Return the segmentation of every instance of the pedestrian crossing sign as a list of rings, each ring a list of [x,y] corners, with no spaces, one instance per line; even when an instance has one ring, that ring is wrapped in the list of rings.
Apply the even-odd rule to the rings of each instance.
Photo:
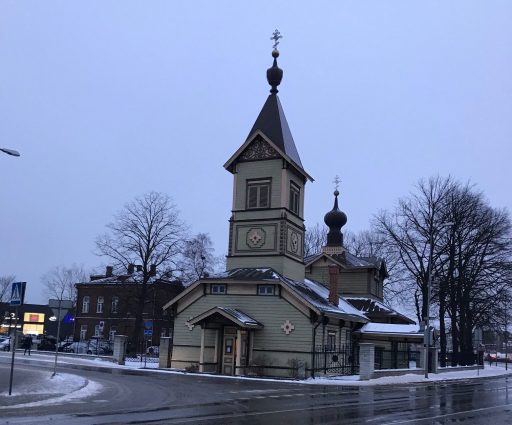
[[[13,282],[12,285],[11,294],[10,305],[22,305],[24,301],[25,290],[26,286],[26,282]]]

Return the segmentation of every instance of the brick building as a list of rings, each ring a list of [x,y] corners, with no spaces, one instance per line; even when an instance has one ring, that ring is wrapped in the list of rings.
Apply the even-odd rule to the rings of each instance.
[[[90,282],[76,284],[77,290],[77,311],[75,321],[74,340],[88,340],[95,338],[113,341],[115,334],[134,336],[137,306],[140,301],[140,294],[142,275],[140,268],[130,265],[126,274],[114,275],[112,266],[107,266],[105,275],[93,275]],[[147,289],[143,316],[144,322],[152,322],[152,336],[145,335],[149,345],[159,345],[160,336],[172,336],[173,319],[171,314],[162,310],[163,304],[180,293],[184,288],[180,281],[151,277]],[[140,330],[140,335],[143,335],[143,323]]]

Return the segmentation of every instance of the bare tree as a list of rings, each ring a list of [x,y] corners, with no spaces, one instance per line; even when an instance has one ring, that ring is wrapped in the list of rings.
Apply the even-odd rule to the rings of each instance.
[[[427,181],[421,180],[416,187],[416,192],[408,198],[400,199],[393,213],[381,212],[375,217],[374,227],[381,237],[387,251],[398,258],[397,273],[405,278],[402,282],[406,293],[412,294],[418,322],[427,317],[427,301],[429,260],[434,266],[439,260],[439,251],[434,250],[445,230],[443,225],[446,221],[445,215],[447,199],[452,186],[452,179],[436,177]]]
[[[399,259],[398,271],[407,279],[402,288],[405,293],[412,293],[418,319],[426,318],[428,299],[428,281],[432,283],[432,305],[437,306],[440,326],[441,359],[444,364],[447,343],[446,338],[447,318],[451,332],[453,348],[452,364],[471,364],[473,360],[473,332],[476,326],[488,325],[496,318],[497,308],[507,293],[510,283],[512,249],[510,220],[506,211],[494,209],[487,204],[482,194],[469,185],[463,185],[448,178],[435,177],[419,183],[411,197],[401,199],[392,213],[383,212],[376,217],[375,226],[386,242],[388,251],[394,251]]]
[[[195,237],[190,240],[186,241],[179,267],[181,274],[181,278],[184,283],[190,283],[215,271],[222,264],[222,260],[214,255],[214,251],[213,244],[209,235],[205,233],[198,233]]]
[[[0,302],[8,302],[10,298],[11,294],[10,293],[11,285],[15,280],[15,276],[13,275],[9,275],[7,276],[0,276]]]
[[[117,269],[127,270],[129,264],[136,264],[142,267],[142,278],[138,285],[137,298],[137,308],[135,316],[135,329],[132,341],[137,344],[140,337],[144,306],[147,301],[147,286],[154,274],[155,269],[157,274],[167,276],[177,270],[185,238],[186,226],[180,218],[178,209],[172,202],[168,195],[156,192],[151,192],[125,205],[123,209],[115,215],[114,221],[107,225],[108,232],[96,239],[97,254],[110,258]]]
[[[321,225],[317,222],[312,228],[306,228],[304,240],[304,257],[306,257],[317,254],[321,252],[323,247],[326,245],[328,229],[325,225]]]
[[[73,306],[76,306],[77,293],[75,284],[85,282],[88,280],[88,274],[82,266],[74,264],[70,267],[58,266],[54,267],[42,276],[41,280],[44,285],[43,294],[51,299],[64,300],[69,300],[73,301]]]

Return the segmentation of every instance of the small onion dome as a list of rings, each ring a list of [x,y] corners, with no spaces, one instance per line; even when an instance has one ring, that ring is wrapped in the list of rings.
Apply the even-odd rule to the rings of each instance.
[[[279,56],[279,52],[276,48],[271,52],[274,59],[272,68],[267,69],[267,80],[271,87],[270,93],[274,94],[278,93],[277,87],[281,82],[283,75],[283,70],[278,67],[277,63],[277,59]]]
[[[324,219],[325,224],[329,227],[329,231],[327,237],[327,246],[339,246],[343,244],[343,237],[341,233],[341,228],[345,225],[347,221],[347,217],[345,213],[339,210],[338,205],[338,197],[339,193],[337,189],[334,193],[335,198],[334,205],[332,210],[325,214]]]

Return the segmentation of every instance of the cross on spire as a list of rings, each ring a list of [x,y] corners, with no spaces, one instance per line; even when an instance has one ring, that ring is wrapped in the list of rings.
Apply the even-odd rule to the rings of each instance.
[[[336,175],[333,181],[333,182],[335,185],[335,190],[338,190],[339,185],[341,182],[340,176]]]
[[[276,49],[279,43],[279,39],[283,38],[283,37],[280,33],[278,29],[276,29],[273,33],[271,38],[270,39],[270,40],[274,40],[273,49]]]

